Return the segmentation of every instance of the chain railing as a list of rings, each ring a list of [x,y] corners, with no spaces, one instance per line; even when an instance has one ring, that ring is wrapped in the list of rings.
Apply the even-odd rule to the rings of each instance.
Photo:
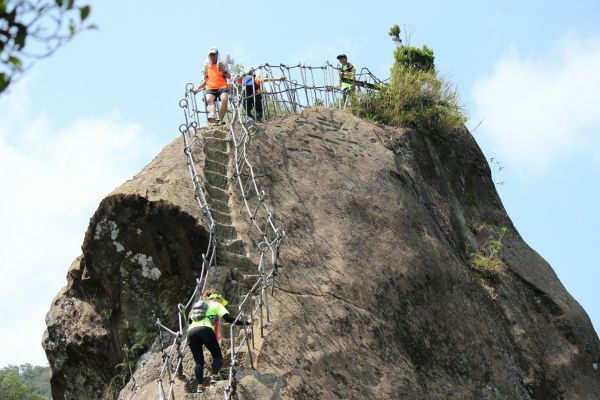
[[[192,147],[197,144],[201,144],[201,139],[197,134],[199,123],[197,106],[192,84],[187,84],[185,98],[178,103],[184,112],[185,121],[179,129],[183,139],[186,161],[193,185],[194,191],[194,197],[202,211],[203,218],[209,230],[207,252],[202,254],[202,263],[199,277],[196,281],[195,289],[185,305],[177,304],[178,314],[178,330],[174,331],[168,328],[157,319],[156,324],[159,329],[160,342],[163,343],[163,332],[173,338],[168,352],[163,353],[163,364],[157,379],[159,388],[159,400],[171,399],[173,395],[175,376],[181,371],[183,358],[182,348],[186,347],[187,337],[183,337],[185,321],[188,311],[196,298],[202,295],[206,289],[209,276],[215,272],[217,250],[216,225],[211,213],[211,208],[207,201],[207,197],[202,187],[202,180],[196,169],[196,162],[193,155]],[[165,391],[164,382],[164,377],[168,377],[168,387]]]
[[[282,64],[276,65],[264,64],[253,68],[257,75],[266,78],[261,91],[265,108],[265,118],[267,119],[284,114],[298,112],[307,107],[320,106],[333,107],[345,109],[348,104],[346,96],[340,86],[340,68],[327,62],[322,66],[312,66],[300,64],[292,66]],[[352,84],[352,91],[363,91],[367,93],[386,83],[377,78],[368,68],[364,67],[355,72],[354,79],[348,82]],[[284,77],[283,81],[275,80],[279,77]]]
[[[251,68],[247,72],[235,75],[232,79],[232,91],[237,94],[237,98],[244,111],[246,108],[246,101],[251,99],[254,105],[258,101],[262,101],[265,120],[280,116],[298,112],[308,107],[319,106],[333,107],[344,109],[348,104],[348,98],[340,86],[340,67],[327,62],[321,66],[313,66],[301,64],[293,65],[277,64],[279,65],[264,64]],[[353,82],[352,92],[359,92],[367,94],[386,84],[386,81],[379,80],[366,66],[356,70]],[[251,69],[263,80],[260,86],[261,97],[258,97],[258,93],[246,94],[240,82]],[[202,110],[198,110],[194,115],[199,126],[198,114],[207,114],[205,104]],[[280,82],[279,77],[285,78]],[[204,95],[201,99],[204,103]]]
[[[228,383],[225,390],[225,400],[230,399],[237,386],[237,368],[239,364],[239,354],[244,345],[247,344],[250,364],[253,368],[253,360],[247,333],[236,345],[235,327],[238,320],[249,314],[252,319],[258,314],[261,338],[264,337],[265,322],[270,322],[269,301],[269,288],[273,296],[275,278],[277,274],[279,251],[286,232],[277,227],[272,213],[265,201],[267,195],[265,191],[261,189],[256,179],[254,168],[248,157],[250,141],[256,126],[245,116],[242,103],[238,100],[239,92],[235,89],[232,95],[232,111],[230,116],[229,133],[233,145],[234,187],[243,205],[241,212],[252,228],[248,230],[248,234],[257,245],[255,249],[258,253],[257,279],[238,307],[234,322],[230,327],[230,352],[231,360]],[[251,335],[252,342],[254,346],[254,335]]]
[[[253,331],[246,324],[242,326],[244,334],[238,339],[235,331],[238,321],[258,318],[261,339],[264,335],[265,322],[270,322],[269,295],[273,295],[280,248],[286,232],[278,228],[273,215],[266,202],[268,195],[260,186],[249,156],[251,139],[257,127],[248,112],[246,102],[252,95],[254,102],[262,100],[265,120],[282,115],[294,113],[312,106],[324,106],[342,108],[347,107],[347,98],[340,87],[339,68],[327,62],[324,66],[314,67],[300,64],[295,66],[263,64],[253,69],[264,79],[260,86],[261,99],[255,91],[249,97],[240,84],[242,76],[234,77],[228,110],[229,132],[233,154],[233,187],[239,196],[242,206],[240,211],[250,225],[248,235],[256,245],[257,263],[257,278],[238,305],[230,329],[230,364],[228,381],[224,391],[224,400],[230,400],[237,389],[237,374],[242,348],[247,347],[250,367],[254,369],[253,349],[255,342]],[[207,253],[202,255],[202,267],[193,292],[186,304],[177,304],[178,316],[177,331],[173,331],[157,320],[161,345],[163,341],[163,333],[172,339],[168,352],[163,352],[163,364],[158,376],[159,400],[172,400],[176,376],[182,371],[183,350],[188,342],[184,334],[185,320],[192,303],[205,291],[210,276],[215,274],[217,255],[216,225],[197,169],[192,147],[202,145],[200,114],[206,114],[206,107],[199,111],[193,84],[189,83],[186,87],[185,96],[179,103],[184,112],[185,121],[179,128],[183,138],[184,152],[194,189],[194,197],[201,209],[204,221],[209,230],[209,239]],[[376,78],[367,68],[362,68],[354,77],[352,90],[363,90],[367,93],[386,83]],[[164,387],[164,377],[168,377],[168,388]]]

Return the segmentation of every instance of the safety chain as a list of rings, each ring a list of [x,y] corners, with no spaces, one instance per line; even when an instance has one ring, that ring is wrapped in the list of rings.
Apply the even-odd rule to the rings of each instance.
[[[244,336],[236,343],[235,326],[241,320],[259,318],[261,337],[264,337],[265,323],[270,321],[269,294],[273,295],[277,273],[279,252],[285,232],[277,227],[272,213],[265,202],[267,195],[258,185],[254,169],[248,157],[250,141],[256,130],[256,125],[247,113],[246,102],[251,96],[246,96],[238,80],[242,78],[238,76],[233,79],[233,85],[228,113],[230,139],[233,146],[234,188],[243,203],[242,212],[252,228],[248,233],[257,245],[258,256],[257,279],[238,305],[233,322],[230,327],[230,348],[231,362],[228,381],[224,391],[224,400],[230,400],[237,390],[237,371],[240,353],[243,347],[247,345],[250,367],[255,368],[251,349],[254,345],[254,336],[248,326],[243,325]],[[202,254],[202,266],[200,276],[196,281],[196,287],[186,304],[178,304],[178,331],[173,331],[157,320],[160,342],[163,343],[163,332],[173,339],[169,351],[163,353],[163,365],[158,376],[159,400],[172,400],[176,375],[180,374],[187,339],[184,335],[184,321],[189,309],[196,298],[204,293],[210,276],[215,272],[217,248],[216,227],[192,152],[192,147],[203,142],[198,134],[202,124],[198,114],[207,114],[206,107],[202,111],[198,109],[193,83],[186,84],[185,97],[178,103],[184,112],[185,122],[179,128],[184,144],[184,152],[194,188],[194,196],[203,212],[203,218],[209,230],[209,245],[206,254]],[[340,68],[328,63],[319,67],[298,64],[293,66],[264,64],[254,68],[265,79],[260,85],[266,120],[279,116],[298,112],[308,107],[321,106],[345,108],[349,102],[338,85]],[[386,83],[378,79],[366,68],[362,68],[355,76],[356,88],[362,87],[367,93]],[[165,391],[163,380],[168,377],[169,386]],[[251,95],[256,100],[257,92]]]
[[[265,323],[270,321],[269,302],[269,292],[273,296],[275,279],[277,273],[279,252],[285,232],[277,227],[272,213],[264,201],[266,197],[265,191],[259,188],[253,166],[248,158],[250,140],[256,127],[245,115],[242,102],[237,100],[241,95],[235,88],[231,96],[233,107],[230,115],[229,134],[233,144],[234,180],[234,189],[238,194],[243,204],[242,213],[252,228],[248,233],[252,238],[258,252],[257,279],[240,303],[234,321],[230,326],[230,350],[231,360],[228,383],[225,389],[225,400],[229,400],[236,391],[237,385],[237,368],[239,364],[239,354],[244,345],[248,346],[248,353],[250,365],[254,369],[254,363],[251,351],[249,338],[254,348],[254,335],[249,336],[244,325],[245,333],[237,344],[234,330],[236,322],[249,315],[252,320],[258,315],[260,324],[260,334],[263,339]]]
[[[207,253],[202,255],[202,264],[199,278],[197,278],[195,289],[186,304],[178,304],[178,330],[174,331],[163,325],[158,318],[156,324],[159,329],[159,336],[162,345],[163,340],[162,336],[163,332],[172,337],[172,344],[168,353],[163,353],[163,364],[157,379],[159,388],[159,400],[172,399],[175,377],[181,370],[183,358],[183,353],[181,349],[186,347],[188,337],[184,337],[184,322],[188,311],[195,299],[206,290],[209,275],[214,272],[216,265],[217,246],[216,233],[216,225],[211,213],[211,208],[206,199],[206,195],[202,187],[202,181],[196,169],[196,164],[193,156],[192,147],[197,143],[202,143],[196,133],[199,126],[199,121],[195,96],[193,92],[193,85],[187,84],[185,98],[180,101],[179,105],[184,110],[185,123],[179,126],[179,130],[183,137],[184,149],[187,164],[194,187],[194,197],[202,210],[203,218],[209,229],[209,237]],[[169,384],[166,391],[163,381],[167,375]]]
[[[348,106],[349,96],[345,96],[339,84],[340,67],[327,62],[322,66],[313,66],[301,64],[291,66],[283,64],[276,65],[264,64],[252,68],[263,80],[260,85],[260,89],[264,111],[264,120],[301,111],[307,107],[322,106],[344,109]],[[387,84],[387,80],[383,81],[379,79],[366,67],[362,67],[354,76],[353,92],[368,94]],[[237,97],[241,102],[242,110],[244,110],[246,102],[251,99],[253,104],[260,100],[255,92],[247,96],[242,89],[240,82],[245,74],[233,76],[233,91],[237,93]],[[195,114],[207,114],[206,109]],[[246,110],[239,114],[244,115]],[[280,77],[286,78],[280,81]]]
[[[315,67],[306,65],[287,66],[282,64],[273,66],[268,64],[260,65],[254,69],[263,77],[271,79],[282,76],[286,79],[282,81],[268,81],[264,83],[266,86],[263,92],[265,106],[265,118],[269,119],[280,115],[298,112],[307,107],[322,106],[345,109],[348,104],[349,97],[345,96],[338,84],[340,80],[339,76],[340,68],[328,62],[322,66]],[[367,85],[364,89],[367,93],[385,83],[375,77],[368,68],[364,67],[355,74],[354,80]],[[362,90],[357,86],[353,86],[358,90]]]

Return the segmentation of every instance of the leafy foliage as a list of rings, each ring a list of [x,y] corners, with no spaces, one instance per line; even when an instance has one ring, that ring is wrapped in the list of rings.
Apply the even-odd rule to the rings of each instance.
[[[107,387],[107,392],[116,394],[123,388],[124,388],[131,376],[132,367],[134,366],[140,356],[150,348],[151,343],[155,337],[154,333],[146,331],[139,331],[134,333],[133,338],[135,342],[131,347],[126,346],[123,348],[124,354],[124,358],[122,362],[115,365],[115,374],[111,379]]]
[[[395,61],[396,65],[406,69],[420,70],[425,71],[434,71],[434,54],[432,50],[425,45],[420,49],[413,46],[398,46],[394,52]]]
[[[0,369],[0,399],[5,400],[46,400],[51,398],[50,392],[49,371],[49,367],[35,366],[28,364],[18,366],[12,365]]]
[[[378,92],[368,95],[357,94],[352,101],[351,111],[357,115],[390,125],[407,127],[427,132],[438,133],[445,133],[455,129],[460,129],[466,121],[466,116],[462,113],[456,88],[448,81],[435,72],[433,51],[426,46],[421,49],[415,47],[398,45],[394,53],[395,61],[391,71],[390,84],[380,88]],[[390,31],[390,36],[399,40],[400,31],[396,24]]]
[[[55,52],[60,46],[85,29],[91,29],[95,26],[84,24],[92,12],[89,5],[77,6],[75,0],[0,0],[0,93],[7,89],[20,73],[33,64],[34,60],[46,57]]]
[[[102,310],[100,314],[104,320],[109,320],[112,318],[113,314],[113,309],[111,308],[107,308],[103,310]]]
[[[389,32],[388,33],[389,37],[390,35],[395,44],[399,46],[402,42],[400,35],[401,31],[398,25],[396,24],[391,27]]]
[[[127,383],[130,378],[130,366],[129,362],[118,363],[115,367],[116,374],[111,380],[110,387],[114,393],[118,393],[121,389],[125,387]]]
[[[135,343],[131,346],[130,351],[133,357],[137,358],[143,354],[150,346],[151,342],[154,338],[154,335],[150,332],[143,331],[139,332],[135,332],[134,337]]]
[[[243,64],[242,63],[238,63],[233,66],[233,70],[234,74],[239,75],[243,75],[245,72],[245,68]]]

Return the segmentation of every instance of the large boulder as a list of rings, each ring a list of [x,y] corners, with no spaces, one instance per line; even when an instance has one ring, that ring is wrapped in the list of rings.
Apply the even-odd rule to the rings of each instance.
[[[272,322],[256,351],[256,370],[241,371],[239,397],[250,399],[275,398],[312,399],[432,399],[589,399],[600,398],[600,342],[585,311],[566,291],[549,265],[520,238],[497,195],[486,160],[470,133],[464,129],[440,136],[372,124],[342,111],[318,108],[259,125],[248,155],[267,194],[266,201],[286,231],[274,298],[271,302]],[[177,139],[138,175],[106,198],[92,219],[83,246],[83,254],[69,271],[67,287],[57,296],[48,315],[48,329],[44,342],[52,370],[53,397],[78,399],[117,395],[107,389],[115,379],[114,366],[123,360],[121,349],[138,332],[151,331],[155,317],[173,324],[176,317],[175,305],[190,296],[201,253],[206,250],[207,231],[192,193],[181,144]],[[136,363],[137,382],[129,382],[120,398],[156,398],[156,371],[164,345],[156,341]],[[470,257],[489,241],[490,232],[503,232],[497,269],[490,277],[471,267]],[[193,364],[187,353],[183,376],[177,378],[176,399],[189,397]],[[208,394],[217,398],[223,383]],[[233,197],[234,208],[241,208]]]
[[[201,225],[200,213],[196,209],[180,142],[174,141],[134,179],[125,183],[104,199],[91,220],[82,245],[83,254],[72,264],[67,277],[67,285],[56,297],[46,318],[48,328],[44,336],[43,345],[50,363],[53,399],[91,399],[110,396],[119,386],[121,364],[126,360],[123,346],[147,348],[157,332],[155,324],[157,318],[175,329],[177,318],[176,305],[192,293],[202,256],[206,252],[208,241],[207,229]]]

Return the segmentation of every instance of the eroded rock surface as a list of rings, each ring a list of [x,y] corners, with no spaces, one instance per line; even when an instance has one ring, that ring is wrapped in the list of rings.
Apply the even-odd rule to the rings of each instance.
[[[296,399],[591,399],[600,398],[600,371],[592,366],[600,361],[600,341],[583,309],[565,290],[548,264],[522,240],[509,219],[494,188],[488,164],[469,132],[463,131],[440,137],[374,125],[343,112],[322,108],[260,125],[249,154],[262,186],[268,190],[267,201],[287,233],[280,260],[282,268],[272,304],[273,320],[257,353],[257,370],[241,370],[239,397],[247,399],[283,398]],[[155,317],[174,325],[177,304],[191,293],[201,254],[206,250],[207,233],[193,195],[180,141],[176,139],[138,175],[104,199],[91,221],[82,249],[84,254],[70,268],[67,285],[52,302],[44,344],[52,369],[53,396],[57,399],[112,398],[116,364],[123,362],[122,345],[131,345],[136,332],[154,331]],[[503,272],[494,280],[483,279],[469,267],[468,256],[486,239],[483,227],[510,228],[503,240]],[[156,376],[161,359],[158,341],[138,360],[134,377],[121,392],[120,399],[157,398]],[[177,378],[175,399],[191,398],[193,361],[186,353],[183,374]],[[234,291],[239,265],[224,263],[219,285]],[[221,398],[224,382],[210,389],[205,398]],[[235,215],[220,223],[243,227]],[[251,245],[234,244],[245,252]]]

